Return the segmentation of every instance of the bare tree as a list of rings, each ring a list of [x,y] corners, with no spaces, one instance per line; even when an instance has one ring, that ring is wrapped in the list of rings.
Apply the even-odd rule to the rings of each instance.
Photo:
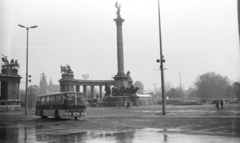
[[[219,98],[223,98],[227,97],[227,96],[226,92],[230,85],[230,81],[229,80],[226,76],[224,77],[220,75],[215,73],[216,72],[210,72],[198,76],[195,82],[195,87],[197,96],[200,98],[205,99],[212,98],[214,99]]]
[[[234,82],[233,85],[233,90],[235,97],[239,99],[240,101],[240,82]]]

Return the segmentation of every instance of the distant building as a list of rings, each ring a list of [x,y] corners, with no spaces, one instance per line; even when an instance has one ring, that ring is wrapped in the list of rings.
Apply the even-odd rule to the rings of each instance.
[[[46,77],[44,73],[42,73],[41,76],[40,84],[39,89],[40,87],[39,94],[40,95],[47,94],[48,85],[47,84]]]
[[[60,92],[60,85],[55,85],[52,83],[52,79],[50,79],[50,82],[48,87],[48,91],[49,93],[53,93]]]
[[[39,88],[40,88],[39,91],[39,95],[41,95],[49,93],[53,93],[60,92],[60,85],[55,85],[52,83],[52,79],[51,78],[48,86],[47,79],[47,78],[43,72],[41,75],[40,85]]]
[[[139,93],[143,92],[144,88],[144,86],[142,82],[138,81],[136,81],[133,86],[136,87],[138,87],[140,89],[136,92]]]

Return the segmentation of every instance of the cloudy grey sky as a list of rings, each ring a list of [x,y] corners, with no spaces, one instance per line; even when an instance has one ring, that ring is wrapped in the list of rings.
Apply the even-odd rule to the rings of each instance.
[[[0,0],[0,53],[9,57],[7,59],[17,59],[21,67],[19,73],[24,78],[20,81],[25,82],[26,56],[26,30],[17,25],[32,26],[37,25],[37,28],[29,30],[29,72],[32,76],[32,84],[39,84],[40,78],[40,74],[44,72],[49,80],[50,76],[55,84],[58,84],[58,80],[61,78],[60,67],[69,64],[74,72],[76,79],[82,79],[82,74],[89,74],[91,79],[110,80],[112,75],[117,74],[117,60],[116,25],[113,19],[116,18],[116,9],[114,6],[116,1],[112,0],[24,0],[18,1],[12,0]],[[237,10],[237,0],[160,0],[162,32],[163,54],[166,59],[165,67],[169,70],[165,70],[165,81],[171,83],[175,87],[179,86],[181,72],[181,81],[185,89],[192,85],[198,75],[208,72],[215,72],[228,77],[232,82],[240,80],[239,44]],[[159,64],[155,63],[159,56],[158,9],[157,0],[119,0],[118,2],[122,4],[121,15],[125,21],[123,24],[123,39],[124,51],[125,73],[130,70],[132,79],[135,81],[140,80],[144,85],[146,89],[153,88],[153,82],[160,86],[160,77]],[[24,82],[20,87],[24,88]]]

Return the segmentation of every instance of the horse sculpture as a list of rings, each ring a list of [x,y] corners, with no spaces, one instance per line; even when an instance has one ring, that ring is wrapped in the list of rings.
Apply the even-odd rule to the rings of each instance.
[[[65,66],[60,66],[61,70],[61,73],[64,74],[72,74],[73,72],[70,67],[71,66],[67,65]]]
[[[16,68],[17,66],[18,70],[20,66],[17,61],[16,59],[14,63],[14,59],[13,58],[9,64],[9,62],[7,58],[7,56],[1,55],[3,56],[2,61],[3,61],[5,65],[2,65],[2,68]]]
[[[15,60],[14,67],[15,68],[16,66],[19,70],[20,65],[18,64],[17,60]]]

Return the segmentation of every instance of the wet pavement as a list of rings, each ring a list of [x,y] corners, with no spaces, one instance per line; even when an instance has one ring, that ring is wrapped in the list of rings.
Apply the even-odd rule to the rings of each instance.
[[[0,143],[75,143],[79,142],[88,143],[99,143],[103,142],[110,143],[136,143],[149,142],[153,143],[157,142],[170,143],[219,143],[240,143],[240,105],[227,105],[224,110],[216,110],[210,105],[205,105],[203,106],[167,106],[167,116],[162,116],[160,106],[133,107],[127,110],[123,107],[115,108],[87,108],[88,113],[86,117],[76,121],[72,119],[66,119],[56,120],[55,118],[43,119],[34,115],[35,110],[29,110],[29,115],[25,116],[23,111],[21,112],[0,112]]]
[[[24,126],[18,125],[18,127],[10,127],[0,128],[0,142],[3,143],[79,143],[77,142],[86,143],[90,143],[88,142],[95,143],[103,142],[110,143],[141,143],[145,142],[156,143],[162,142],[163,143],[203,143],[201,142],[208,143],[240,143],[240,137],[230,137],[222,135],[206,135],[193,133],[191,134],[183,134],[176,131],[169,131],[165,129],[160,129],[148,128],[131,130],[115,131],[91,130],[74,129],[70,129],[58,128],[56,123],[55,128],[48,128],[40,125],[38,126]]]

